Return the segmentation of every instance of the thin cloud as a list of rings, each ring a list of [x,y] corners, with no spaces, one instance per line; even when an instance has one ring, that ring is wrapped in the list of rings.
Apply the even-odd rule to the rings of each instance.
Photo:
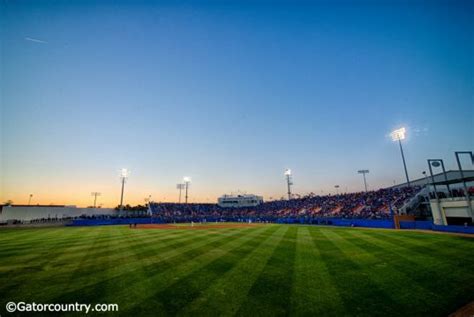
[[[27,37],[25,37],[25,40],[30,41],[37,43],[46,44],[49,42],[38,39]]]

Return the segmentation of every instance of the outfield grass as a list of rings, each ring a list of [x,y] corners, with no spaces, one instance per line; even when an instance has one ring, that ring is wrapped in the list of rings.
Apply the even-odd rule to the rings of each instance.
[[[11,301],[46,303],[117,303],[122,316],[141,315],[290,315],[359,316],[445,316],[474,299],[474,239],[438,234],[309,226],[265,225],[260,227],[195,230],[130,229],[126,226],[83,227],[38,229],[0,229],[0,315],[5,316],[5,303]]]

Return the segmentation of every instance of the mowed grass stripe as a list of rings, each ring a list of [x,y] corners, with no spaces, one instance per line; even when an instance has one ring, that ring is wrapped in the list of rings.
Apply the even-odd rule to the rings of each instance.
[[[316,246],[321,254],[321,258],[324,262],[330,274],[331,280],[334,285],[338,290],[346,312],[350,315],[357,316],[362,316],[385,315],[390,316],[394,315],[393,307],[396,307],[396,303],[389,294],[382,289],[368,277],[371,268],[363,267],[361,263],[353,258],[353,254],[347,253],[341,248],[338,241],[333,239],[331,232],[335,229],[329,228],[321,228],[317,227],[316,230],[310,230],[311,235]]]
[[[62,241],[55,241],[51,243],[42,242],[42,238],[46,235],[42,234],[35,234],[34,232],[30,232],[32,238],[34,242],[26,243],[27,244],[18,242],[18,246],[12,245],[8,247],[2,245],[0,249],[0,264],[9,262],[26,264],[30,261],[35,262],[34,260],[39,259],[43,259],[44,261],[45,255],[49,254],[52,248],[56,249],[65,243]],[[78,236],[73,232],[66,232],[65,235],[69,241]],[[1,265],[0,267],[0,273],[2,270]],[[14,235],[14,232],[9,234]]]
[[[465,259],[474,253],[474,239],[447,235],[414,233],[396,232],[388,232],[378,231],[373,233],[373,237],[379,237],[385,241],[390,242],[396,245],[400,245],[418,254],[427,256],[434,255],[438,261],[445,262],[451,266],[455,266],[462,270],[464,269]],[[447,243],[447,241],[452,240],[454,243]]]
[[[193,248],[193,244],[188,243],[191,241],[197,241],[218,235],[219,239],[234,235],[234,231],[215,233],[213,228],[211,231],[203,230],[199,234],[187,231],[186,233],[179,230],[174,231],[173,236],[177,238],[164,246],[160,243],[160,247],[150,248],[143,248],[139,245],[136,247],[130,249],[129,256],[133,258],[135,263],[139,262],[138,271],[145,277],[142,279],[138,278],[133,274],[129,274],[130,270],[125,270],[119,267],[116,269],[117,273],[125,274],[125,278],[120,279],[120,283],[124,286],[120,289],[126,289],[129,297],[130,292],[136,291],[137,298],[141,299],[143,296],[143,291],[138,288],[129,287],[137,281],[140,281],[145,284],[145,289],[154,289],[157,285],[152,284],[150,278],[154,271],[165,270],[172,265],[171,262],[164,261],[164,265],[158,266],[157,265],[162,259],[168,251],[174,251],[176,249],[181,249],[184,247],[191,247],[191,252],[196,252],[198,249]],[[177,263],[184,261],[184,258],[170,257],[167,259]],[[150,256],[150,254],[155,254],[158,256]]]
[[[140,243],[138,240],[136,244],[130,247],[135,248],[149,257],[152,249],[157,255],[159,251],[165,251],[174,247],[178,248],[188,243],[186,242],[210,234],[207,232],[194,232],[187,231],[177,235],[169,230],[162,230],[169,232],[162,233],[158,236],[147,239],[143,239]],[[120,239],[115,239],[115,241],[109,241],[109,243],[120,244],[116,247],[112,248],[110,252],[104,252],[102,242],[97,244],[96,252],[91,253],[91,256],[95,257],[97,262],[100,262],[101,258],[116,257],[123,261],[128,260],[123,257],[123,249],[127,247],[121,243]],[[127,237],[128,239],[130,236],[130,232]]]
[[[18,252],[14,255],[5,255],[5,251],[2,246],[0,250],[0,274],[13,274],[22,269],[27,269],[31,271],[40,270],[42,265],[50,262],[56,257],[60,255],[59,249],[64,246],[68,248],[81,242],[78,235],[74,232],[69,232],[65,234],[68,242],[64,243],[64,241],[54,241],[54,243],[42,243],[41,239],[45,235],[35,235],[32,231],[31,234],[35,239],[35,243],[23,248],[19,248]],[[7,265],[7,263],[14,263],[14,265]],[[86,235],[91,234],[90,232],[85,232]]]
[[[16,287],[12,287],[8,285],[0,285],[3,294],[7,295],[10,300],[18,299],[24,301],[28,299],[40,299],[44,297],[49,297],[53,293],[60,291],[55,284],[51,281],[55,279],[68,279],[70,274],[61,267],[55,267],[49,264],[62,255],[68,253],[68,247],[74,247],[75,243],[79,244],[83,243],[84,239],[89,241],[99,235],[101,231],[90,231],[85,234],[78,236],[76,231],[71,237],[70,243],[65,244],[61,242],[61,247],[55,244],[51,244],[45,247],[49,252],[36,257],[28,261],[26,268],[18,267],[10,273],[10,277],[13,275],[27,277],[22,279]],[[33,249],[32,254],[37,254]]]
[[[214,315],[227,316],[235,314],[238,310],[243,301],[247,298],[248,293],[255,281],[262,272],[268,260],[288,229],[286,226],[281,226],[273,234],[266,237],[262,237],[262,243],[251,252],[241,259],[237,259],[238,263],[229,271],[213,280],[211,285],[197,298],[192,302],[187,304],[179,314],[183,316],[200,315],[204,315],[211,310]]]
[[[171,230],[149,229],[129,229],[126,227],[120,230],[127,233],[127,239],[131,239],[135,242],[129,245],[131,247],[138,246],[142,248],[147,247],[156,247],[156,243],[161,243],[170,240],[177,241],[186,237],[189,237],[205,235],[208,234],[204,231],[186,230]],[[120,248],[116,248],[117,253],[122,250]]]
[[[147,283],[150,287],[146,289],[147,298],[142,296],[133,300],[129,296],[130,293],[135,294],[143,290],[143,281],[135,281],[128,287],[117,294],[113,297],[122,302],[127,302],[128,308],[135,309],[149,306],[155,310],[159,308],[161,304],[160,299],[155,296],[156,293],[190,274],[211,262],[216,258],[222,255],[220,250],[230,250],[239,246],[249,239],[254,239],[268,231],[269,232],[276,229],[270,225],[265,227],[233,230],[221,229],[223,233],[219,233],[215,233],[213,228],[209,238],[201,238],[189,246],[174,250],[163,256],[161,260],[156,263],[153,271],[147,271],[148,276]],[[228,230],[228,234],[223,234]]]
[[[211,251],[205,259],[206,263],[182,278],[181,277],[175,278],[175,282],[159,291],[155,296],[159,299],[166,314],[174,316],[189,303],[201,295],[207,288],[213,284],[216,279],[230,271],[239,261],[261,245],[266,240],[260,235],[249,234],[239,241],[235,241],[224,246]],[[266,233],[273,233],[278,228],[270,228],[265,230]],[[213,258],[209,262],[209,257]]]
[[[30,245],[32,241],[36,243],[39,239],[44,242],[53,241],[57,241],[62,236],[63,232],[67,231],[71,234],[75,234],[74,230],[69,230],[70,228],[59,227],[55,228],[43,228],[27,229],[23,228],[9,229],[0,229],[0,242],[6,246],[12,243],[16,246]],[[87,228],[82,227],[76,229],[82,232],[90,231]],[[51,240],[46,238],[51,237]]]
[[[424,302],[427,310],[438,312],[439,316],[447,315],[462,306],[466,304],[474,299],[474,285],[473,266],[472,261],[464,264],[471,270],[466,272],[458,270],[451,266],[445,266],[441,269],[434,263],[439,259],[435,257],[428,257],[424,254],[418,253],[399,245],[395,245],[380,238],[370,235],[370,233],[358,233],[356,238],[360,239],[353,242],[362,246],[361,247],[373,249],[373,252],[377,252],[379,257],[390,261],[390,265],[410,277],[412,281],[425,291],[419,292],[411,292],[412,298],[412,302]],[[448,272],[456,272],[456,274],[445,274]],[[414,297],[417,301],[413,301]]]
[[[295,249],[297,230],[297,226],[290,226],[268,260],[265,266],[249,291],[247,297],[238,310],[237,315],[244,316],[266,316],[285,315],[290,312],[290,299],[291,289],[293,282],[293,272],[295,253]]]
[[[447,270],[455,270],[461,274],[454,275],[454,281],[452,277],[449,279],[455,283],[461,282],[463,278],[468,277],[474,280],[474,262],[471,261],[467,262],[464,260],[474,253],[474,252],[465,252],[465,259],[453,258],[452,256],[443,254],[437,250],[430,247],[423,247],[422,241],[416,241],[416,247],[413,249],[411,240],[398,240],[395,234],[392,236],[380,236],[380,235],[367,232],[360,232],[359,237],[363,239],[367,239],[368,242],[386,246],[387,253],[395,255],[402,258],[407,262],[414,266],[422,265],[425,266],[424,272],[443,272]],[[464,251],[458,251],[453,246],[450,250],[463,255]],[[445,237],[449,239],[450,237]]]
[[[198,237],[208,235],[204,232],[196,233],[187,232],[177,236],[175,232],[171,232],[167,230],[162,230],[166,233],[161,232],[157,236],[141,240],[141,244],[139,238],[130,238],[135,230],[130,230],[126,229],[120,231],[125,235],[114,240],[114,245],[118,244],[121,246],[112,248],[108,252],[104,252],[102,242],[95,245],[95,251],[89,253],[88,256],[94,258],[96,261],[87,261],[81,268],[90,274],[101,275],[101,269],[100,263],[102,258],[108,258],[121,263],[120,269],[124,271],[131,269],[135,266],[135,261],[144,259],[148,262],[152,262],[157,256],[160,256],[161,252],[165,252],[174,248],[178,248],[184,245],[187,245],[189,241],[196,239]],[[124,252],[128,245],[135,252],[128,257],[128,253]],[[129,239],[135,243],[129,244],[123,243],[122,239]],[[72,262],[74,259],[70,259]]]
[[[145,270],[147,264],[140,260],[137,252],[139,248],[135,247],[131,248],[132,252],[132,258],[127,257],[119,258],[123,255],[123,251],[120,253],[114,253],[114,262],[118,264],[111,269],[102,266],[102,262],[95,259],[91,262],[91,255],[98,251],[92,251],[86,256],[84,264],[80,265],[74,275],[77,276],[76,282],[63,291],[63,294],[56,300],[67,302],[67,300],[73,298],[79,291],[87,293],[89,297],[94,297],[97,290],[100,290],[102,284],[105,282],[103,272],[105,270],[111,270],[108,275],[108,278],[116,283],[124,283],[133,291],[131,287],[134,283],[142,284],[143,281],[134,279],[133,274],[128,273],[137,270],[137,266],[141,266],[140,270]],[[155,266],[167,255],[176,254],[176,248],[178,244],[190,246],[194,246],[194,243],[187,243],[197,238],[192,236],[187,236],[178,243],[171,240],[168,244],[156,245],[154,249],[151,249],[147,257],[151,259],[148,262],[150,267]],[[200,233],[204,237],[208,235],[205,233]],[[119,293],[125,289],[121,289],[116,293]]]
[[[391,312],[391,314],[408,314],[418,316],[422,316],[426,311],[426,306],[434,305],[437,302],[443,302],[442,296],[430,291],[417,283],[412,279],[413,275],[407,273],[410,268],[407,264],[394,257],[386,256],[391,252],[383,246],[375,246],[357,237],[355,230],[348,230],[342,231],[334,231],[327,234],[337,242],[343,252],[350,254],[354,261],[364,268],[366,276],[392,298],[397,304],[397,312]],[[426,305],[419,305],[419,302],[413,300],[413,296],[421,296]],[[412,266],[411,270],[415,270]],[[418,268],[423,270],[423,267]]]
[[[406,239],[419,243],[423,245],[427,245],[433,247],[437,247],[447,252],[452,252],[452,247],[459,251],[468,252],[472,252],[474,247],[474,242],[473,238],[454,235],[447,233],[439,233],[435,232],[431,233],[403,230],[391,231],[380,230],[376,232],[379,234],[390,234],[391,236]]]
[[[307,227],[305,226],[298,229],[295,263],[294,266],[294,280],[291,299],[292,314],[296,315],[339,316],[347,315],[344,305],[340,297],[338,288],[332,283],[330,274],[318,250],[314,244],[316,242],[311,238],[310,230],[318,230],[313,227]]]
[[[52,246],[60,246],[66,244],[81,234],[84,234],[88,231],[77,232],[73,231],[61,230],[58,229],[50,231],[44,229],[40,229],[36,232],[30,230],[30,236],[26,239],[21,240],[19,237],[17,244],[8,246],[2,245],[0,253],[0,259],[5,260],[20,255],[33,252],[34,255],[39,258],[43,257],[43,254],[50,251]],[[12,231],[11,235],[15,235]]]
[[[43,274],[37,274],[33,275],[33,279],[28,281],[29,285],[25,285],[26,288],[35,289],[30,296],[31,300],[42,300],[44,294],[48,294],[48,297],[59,297],[69,287],[78,285],[77,281],[84,276],[80,273],[85,263],[91,262],[90,251],[98,247],[106,253],[108,248],[121,242],[116,240],[119,238],[117,230],[104,227],[100,228],[95,228],[89,231],[90,235],[85,235],[76,238],[81,244],[87,244],[89,247],[86,252],[76,252],[74,242],[61,248],[52,250],[57,256],[50,260],[48,265],[41,263],[39,264],[45,271],[48,266],[51,267],[51,272]],[[100,261],[101,280],[107,279],[108,269],[113,265],[108,261]],[[89,275],[90,271],[85,271],[84,277]],[[104,240],[109,241],[109,244],[104,244]]]
[[[123,233],[127,232],[127,239],[131,239],[138,244],[152,244],[165,237],[172,239],[169,232],[163,232],[164,230],[157,230],[151,235],[145,235],[138,233],[146,231],[142,230],[129,229],[128,227],[117,227],[113,228],[107,227],[106,229],[114,233],[108,237],[104,237],[99,240],[96,245],[98,249],[102,246],[117,242],[118,246],[114,248],[114,252],[119,254],[122,250],[121,240],[123,237]],[[81,253],[90,247],[90,244],[84,243],[76,248],[74,251],[77,253]]]

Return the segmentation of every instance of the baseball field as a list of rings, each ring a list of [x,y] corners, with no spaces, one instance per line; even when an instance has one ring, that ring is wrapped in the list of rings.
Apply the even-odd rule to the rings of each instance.
[[[123,316],[138,315],[169,316],[178,315],[241,315],[245,316],[268,315],[375,316],[446,316],[474,300],[474,239],[470,238],[440,234],[369,229],[287,225],[224,226],[217,224],[203,227],[186,225],[169,227],[131,228],[127,226],[71,227],[32,229],[0,229],[0,315],[6,316],[5,307],[6,302],[67,303],[117,303],[119,308],[118,314]]]

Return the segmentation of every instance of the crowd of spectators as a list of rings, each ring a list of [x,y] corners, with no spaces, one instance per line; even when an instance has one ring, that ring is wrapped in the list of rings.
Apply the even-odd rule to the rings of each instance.
[[[382,189],[374,191],[322,196],[309,195],[296,199],[265,202],[255,207],[235,208],[224,208],[214,204],[187,204],[165,203],[150,203],[150,209],[153,217],[161,218],[164,222],[177,221],[198,221],[204,219],[215,219],[222,218],[236,220],[248,218],[257,219],[263,219],[271,221],[282,218],[337,218],[387,219],[419,191],[420,187],[406,187],[399,189]]]

